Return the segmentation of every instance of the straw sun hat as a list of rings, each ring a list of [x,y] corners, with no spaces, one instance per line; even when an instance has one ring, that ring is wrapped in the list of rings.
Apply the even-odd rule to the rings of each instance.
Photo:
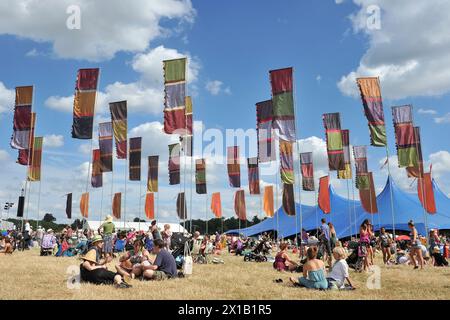
[[[113,217],[111,215],[107,215],[105,219],[106,222],[112,222],[113,221]]]

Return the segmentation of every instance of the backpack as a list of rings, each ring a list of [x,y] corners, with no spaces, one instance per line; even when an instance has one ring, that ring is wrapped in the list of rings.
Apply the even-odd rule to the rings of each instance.
[[[186,241],[184,251],[184,259],[182,267],[182,273],[185,275],[190,275],[192,274],[193,264],[193,260],[191,255],[190,248],[188,242],[189,241]]]

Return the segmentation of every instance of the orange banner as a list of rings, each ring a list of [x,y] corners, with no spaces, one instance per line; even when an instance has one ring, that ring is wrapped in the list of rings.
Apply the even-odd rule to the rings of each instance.
[[[273,186],[266,186],[264,189],[264,199],[263,208],[265,212],[268,217],[273,217],[274,213],[274,199]]]
[[[154,193],[148,193],[146,194],[145,207],[145,214],[148,219],[152,219],[153,220],[155,215],[154,212]]]
[[[212,194],[211,203],[211,211],[215,214],[216,218],[221,218],[222,216],[222,212],[221,201],[220,192],[217,192]]]
[[[319,192],[318,203],[319,207],[325,214],[329,214],[331,211],[330,199],[329,188],[329,176],[325,176],[320,178],[319,185]]]
[[[418,179],[418,194],[420,201],[425,209],[428,213],[433,214],[437,212],[436,207],[434,193],[432,185],[431,173],[424,173],[424,177]],[[424,197],[425,199],[425,204],[424,201]]]

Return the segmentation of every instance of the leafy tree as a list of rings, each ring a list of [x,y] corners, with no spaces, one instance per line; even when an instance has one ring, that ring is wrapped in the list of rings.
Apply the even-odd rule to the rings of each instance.
[[[43,218],[42,221],[47,222],[52,222],[56,221],[56,218],[50,213],[46,213]]]

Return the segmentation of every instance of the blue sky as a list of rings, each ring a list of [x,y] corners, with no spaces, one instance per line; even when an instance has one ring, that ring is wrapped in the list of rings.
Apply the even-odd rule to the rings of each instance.
[[[393,177],[405,189],[414,190],[403,171],[396,168],[395,149],[390,106],[410,103],[414,106],[415,124],[421,126],[424,158],[432,161],[436,171],[434,176],[446,193],[450,195],[450,142],[446,137],[450,132],[450,73],[448,61],[449,39],[439,36],[435,30],[446,30],[434,24],[436,6],[446,6],[428,1],[417,1],[424,8],[420,13],[404,2],[405,10],[399,11],[397,5],[381,0],[372,2],[380,8],[381,26],[380,30],[366,30],[360,25],[368,16],[366,10],[369,1],[288,1],[153,1],[135,1],[124,14],[119,1],[112,1],[105,12],[105,5],[86,0],[73,1],[55,1],[52,11],[50,3],[29,2],[28,12],[12,11],[21,1],[6,1],[0,15],[0,81],[0,157],[1,164],[0,201],[16,199],[25,174],[24,168],[14,163],[17,153],[8,146],[12,130],[13,91],[15,86],[35,84],[34,110],[38,113],[37,135],[48,136],[44,150],[41,213],[52,212],[60,219],[64,218],[64,193],[74,191],[74,212],[78,213],[78,199],[86,180],[84,173],[89,156],[90,142],[71,139],[70,134],[72,119],[71,106],[77,68],[101,67],[100,89],[102,93],[97,110],[96,121],[108,121],[107,103],[120,98],[129,100],[129,135],[144,135],[144,156],[163,153],[170,138],[157,131],[163,119],[161,60],[188,54],[191,64],[190,91],[193,95],[195,121],[202,121],[205,128],[246,129],[255,127],[255,102],[270,98],[268,70],[289,66],[294,66],[297,112],[297,125],[303,151],[317,151],[316,175],[326,174],[321,114],[329,112],[341,112],[343,127],[350,129],[351,145],[370,144],[367,124],[352,76],[377,75],[381,77]],[[168,187],[166,172],[160,174],[161,192],[161,219],[177,221],[173,196],[178,187]],[[227,187],[226,170],[223,166],[213,172],[209,192],[222,191],[226,217],[232,215],[232,190]],[[383,187],[386,173],[379,169],[385,153],[383,149],[369,148],[369,167],[374,171],[378,190]],[[81,11],[81,30],[69,30],[65,27],[66,7],[73,3],[79,4]],[[415,28],[411,23],[419,18],[430,22],[429,29],[416,33],[417,39],[430,39],[430,44],[416,44],[407,34]],[[139,187],[129,182],[127,206],[131,216],[137,216]],[[123,187],[124,162],[116,162],[115,191],[120,192]],[[204,197],[194,195],[194,217],[204,217]],[[94,217],[99,217],[99,190],[95,190],[92,209]],[[258,198],[247,199],[250,213],[258,212]],[[30,206],[30,216],[37,216],[36,195]],[[345,187],[332,174],[335,187],[344,194]],[[242,165],[242,185],[247,186],[246,169]],[[267,183],[275,183],[274,176],[261,177]],[[450,20],[444,14],[440,22],[450,26]],[[110,186],[106,177],[104,203]],[[444,52],[437,55],[436,46]],[[105,215],[109,204],[105,204],[103,210]],[[302,196],[313,202],[311,195]],[[145,178],[146,162],[142,164]]]

